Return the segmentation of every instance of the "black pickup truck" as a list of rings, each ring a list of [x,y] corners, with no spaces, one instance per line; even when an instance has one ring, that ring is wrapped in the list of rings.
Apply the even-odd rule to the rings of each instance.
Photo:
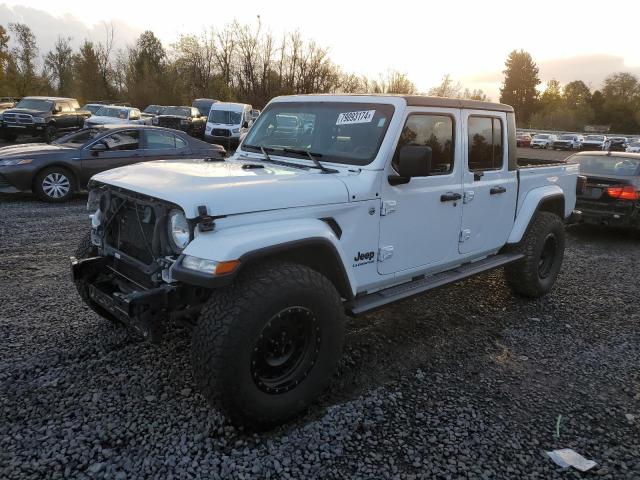
[[[34,96],[22,98],[15,107],[5,110],[2,114],[2,120],[0,134],[5,141],[13,141],[20,135],[29,135],[42,138],[45,142],[51,142],[59,132],[66,132],[78,129],[82,127],[86,118],[91,117],[91,112],[81,109],[77,100],[70,98]]]
[[[202,114],[198,108],[187,106],[165,106],[161,112],[152,119],[152,125],[184,131],[192,137],[202,138],[204,135],[207,117]]]

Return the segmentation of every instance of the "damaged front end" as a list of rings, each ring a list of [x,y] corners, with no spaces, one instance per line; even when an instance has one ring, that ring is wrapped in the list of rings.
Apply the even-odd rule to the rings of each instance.
[[[196,317],[202,304],[210,296],[210,290],[196,285],[187,285],[174,278],[173,271],[181,258],[182,251],[193,238],[198,224],[205,225],[199,229],[212,228],[212,218],[205,215],[189,221],[179,206],[153,198],[110,186],[93,184],[90,193],[87,208],[95,212],[92,217],[91,241],[95,255],[84,258],[71,258],[71,270],[74,281],[84,284],[90,300],[116,320],[134,327],[150,340],[155,341],[160,340],[166,321],[188,321]]]

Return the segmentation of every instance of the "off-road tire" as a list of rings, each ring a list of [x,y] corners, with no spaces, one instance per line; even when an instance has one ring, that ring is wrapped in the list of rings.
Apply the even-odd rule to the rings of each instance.
[[[267,262],[250,267],[240,273],[232,285],[214,292],[203,308],[192,336],[191,356],[194,379],[208,402],[221,410],[232,423],[258,430],[269,428],[292,418],[304,411],[328,386],[341,355],[344,342],[344,310],[340,296],[331,282],[317,271],[299,264],[284,262]],[[311,311],[318,341],[311,353],[315,358],[300,381],[284,392],[266,391],[256,375],[255,356],[263,336],[280,312],[298,308]],[[301,324],[309,320],[301,318]]]
[[[121,322],[114,316],[106,310],[94,302],[90,297],[88,284],[83,280],[75,280],[74,283],[79,295],[84,303],[100,316],[108,320],[115,325],[121,325]],[[83,259],[92,257],[97,255],[97,249],[91,241],[91,235],[89,231],[82,238],[76,249],[75,256],[78,259]]]
[[[562,220],[555,214],[548,212],[538,212],[534,216],[522,240],[512,250],[524,254],[524,258],[505,267],[505,276],[507,283],[513,292],[520,295],[533,298],[541,297],[550,291],[554,285],[562,265],[565,243],[565,230]],[[543,253],[548,246],[547,241],[555,244],[552,252],[543,258]],[[550,264],[543,263],[550,258]]]
[[[33,186],[34,193],[43,201],[53,203],[59,203],[68,201],[73,196],[75,189],[75,178],[70,171],[63,167],[54,166],[44,169],[36,175]],[[50,178],[52,182],[55,179],[66,179],[66,181],[62,181],[61,186],[64,186],[66,189],[65,193],[57,197],[48,193],[44,184],[46,178]]]

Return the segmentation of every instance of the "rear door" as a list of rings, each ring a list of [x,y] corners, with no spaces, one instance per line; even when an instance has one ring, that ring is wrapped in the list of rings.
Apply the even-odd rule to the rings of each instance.
[[[508,143],[506,114],[502,112],[463,110],[463,132],[464,155],[462,223],[459,241],[459,252],[462,254],[490,252],[500,248],[505,244],[513,225],[518,191],[517,169],[509,170],[508,153]]]
[[[75,111],[70,103],[65,101],[66,102],[58,102],[56,103],[60,108],[61,111],[56,115],[56,123],[58,130],[66,130],[75,128],[77,125],[77,115]]]
[[[181,138],[169,132],[158,130],[145,130],[144,133],[145,138],[144,151],[145,160],[171,159],[176,158],[182,158],[189,155],[190,152],[187,143]]]
[[[141,147],[140,130],[134,129],[129,130],[120,130],[103,137],[83,149],[82,154],[82,177],[84,184],[94,175],[103,171],[139,162],[143,160],[143,151]],[[97,143],[102,143],[108,147],[107,150],[95,151],[90,148]]]
[[[397,160],[402,146],[428,146],[432,149],[431,175],[423,177],[413,177],[407,184],[391,185],[384,177],[381,189],[382,205],[378,259],[378,270],[379,274],[403,273],[407,274],[413,270],[421,270],[457,260],[458,256],[457,246],[462,212],[462,178],[463,166],[459,139],[460,135],[460,110],[431,108],[408,108],[391,164],[387,168],[387,174],[397,174]]]

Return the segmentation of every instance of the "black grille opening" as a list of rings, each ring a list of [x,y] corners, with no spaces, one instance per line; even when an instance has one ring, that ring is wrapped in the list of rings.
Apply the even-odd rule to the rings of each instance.
[[[108,225],[106,232],[106,241],[112,247],[127,254],[147,265],[153,263],[152,246],[153,234],[155,226],[155,216],[151,207],[139,204],[126,200],[121,200],[125,202],[121,207],[121,203],[112,204],[112,209],[116,209],[117,212]]]
[[[229,137],[231,134],[230,130],[226,129],[213,129],[212,131],[212,135],[215,136],[225,137]]]

